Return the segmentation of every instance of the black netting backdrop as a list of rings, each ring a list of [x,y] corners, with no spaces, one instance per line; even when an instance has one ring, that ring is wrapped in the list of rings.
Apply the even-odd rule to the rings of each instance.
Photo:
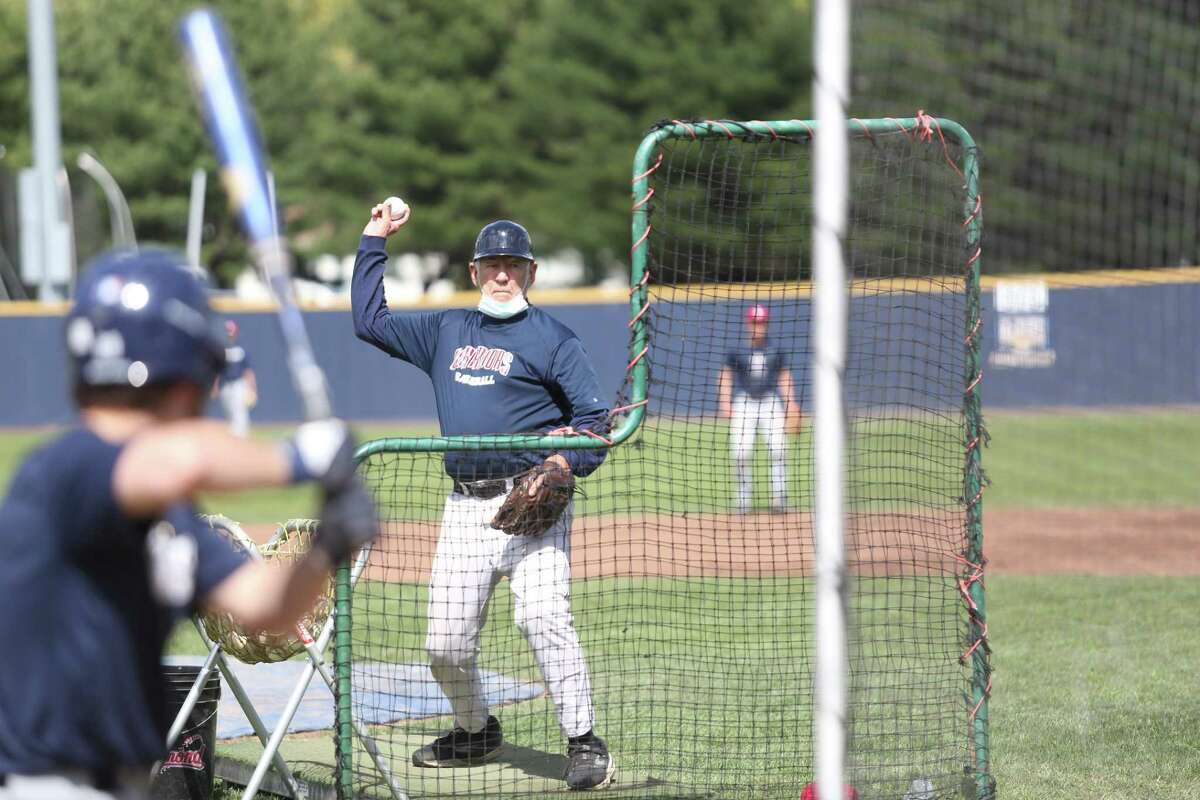
[[[986,459],[992,482],[986,499],[990,565],[997,574],[1188,575],[1195,573],[1200,504],[1200,184],[1200,4],[1189,0],[964,3],[959,0],[861,0],[853,4],[851,114],[909,114],[916,108],[955,119],[971,131],[986,153],[983,194],[988,217],[983,262],[983,394],[992,440]]]
[[[648,352],[649,402],[644,424],[580,485],[570,539],[571,605],[594,695],[596,733],[606,739],[619,769],[612,791],[621,797],[795,798],[813,777],[813,474],[810,353],[811,143],[806,137],[746,137],[666,139],[650,183]],[[897,131],[854,140],[852,154],[850,353],[845,381],[851,437],[848,475],[851,648],[850,777],[863,798],[899,798],[926,780],[934,797],[976,797],[973,776],[971,660],[960,662],[972,634],[958,581],[967,575],[968,529],[964,498],[966,345],[970,301],[964,184],[960,149]],[[524,633],[531,628],[528,583],[499,580],[480,639],[477,662],[491,711],[501,722],[506,743],[495,762],[465,769],[412,767],[411,752],[451,727],[444,698],[430,677],[426,640],[430,570],[451,487],[441,453],[386,452],[372,456],[362,465],[388,520],[384,535],[353,595],[353,715],[366,725],[396,781],[412,797],[533,797],[562,792],[566,744],[544,674]],[[352,782],[362,795],[387,796],[384,777],[356,738]],[[748,315],[766,313],[766,346],[750,349]],[[775,389],[757,397],[737,387],[741,363],[747,383],[761,378]],[[791,416],[782,401],[777,363],[791,380]],[[629,382],[614,405],[636,401]]]
[[[987,155],[987,274],[1165,267],[1200,264],[1200,125],[1194,112],[1200,97],[1200,5],[1190,0],[1044,2],[1040,0],[970,3],[959,0],[862,0],[853,4],[851,115],[910,114],[918,108],[959,121],[983,144]]]

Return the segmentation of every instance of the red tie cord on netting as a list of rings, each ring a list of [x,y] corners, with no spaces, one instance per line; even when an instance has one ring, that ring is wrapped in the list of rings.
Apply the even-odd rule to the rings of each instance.
[[[904,126],[898,119],[890,117],[885,117],[884,119],[895,124],[903,134],[911,140],[913,136],[909,129]]]
[[[975,337],[977,336],[982,326],[982,318],[977,318],[972,330],[968,333],[964,340],[964,344],[967,346],[971,346],[974,342]]]
[[[729,128],[729,127],[719,120],[705,120],[705,124],[717,126],[724,130],[729,140],[733,140],[735,137],[734,133]]]
[[[633,210],[635,211],[643,205],[647,203],[655,194],[655,190],[651,187],[648,190],[645,196],[640,200],[636,202],[633,206]]]
[[[601,441],[610,446],[614,445],[612,440],[593,431],[586,429],[577,431],[571,426],[566,426],[549,431],[546,435],[553,436],[587,436]]]
[[[978,564],[956,554],[954,558],[970,568],[970,572],[966,577],[957,580],[957,587],[968,609],[970,620],[979,632],[973,643],[960,657],[960,663],[965,664],[975,651],[986,644],[988,636],[988,627],[985,621],[980,619],[978,607],[970,593],[971,586],[977,582],[982,582],[984,575],[984,566],[987,560],[983,560]]]
[[[664,157],[662,153],[660,152],[655,163],[644,172],[633,177],[632,182],[636,183],[638,181],[651,175],[658,169],[662,162]]]
[[[692,140],[696,140],[697,138],[694,130],[691,124],[674,118],[671,123],[684,127]]]
[[[990,696],[992,685],[992,679],[989,675],[988,681],[978,702],[974,705],[969,713],[969,723],[973,724],[982,705]]]
[[[925,113],[924,109],[918,109],[916,118],[918,127],[917,136],[921,141],[932,142],[933,132],[936,128],[938,138],[941,143],[945,160],[960,177],[965,179],[963,173],[950,157],[946,141],[937,119]]]
[[[810,125],[806,121],[798,119],[794,119],[790,121],[797,124],[802,126],[806,129],[809,139],[815,138],[814,132]]]
[[[868,140],[874,143],[874,137],[870,130],[867,126],[861,119],[857,118],[852,118],[852,122],[856,123],[862,128],[864,133]]]
[[[966,228],[981,212],[982,202],[981,194],[977,194],[974,207],[970,214],[966,218],[962,224],[962,228]]]
[[[983,374],[981,369],[968,385],[963,393],[969,395],[978,385],[982,380]]]
[[[777,134],[771,125],[767,122],[759,120],[752,120],[750,124],[758,124],[762,125],[767,128],[771,135],[773,142],[779,138]]]

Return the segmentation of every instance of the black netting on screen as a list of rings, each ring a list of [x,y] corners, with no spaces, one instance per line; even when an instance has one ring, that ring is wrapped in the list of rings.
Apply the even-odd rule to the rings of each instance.
[[[736,126],[734,137],[666,138],[650,186],[648,341],[649,402],[644,424],[580,485],[570,534],[570,604],[590,678],[596,733],[606,739],[619,769],[612,791],[627,797],[796,798],[813,776],[814,566],[810,268],[811,144],[807,136],[750,136]],[[969,425],[964,410],[971,308],[964,154],[951,145],[895,129],[856,139],[852,151],[850,351],[845,380],[850,433],[847,536],[851,582],[850,778],[863,798],[899,798],[928,781],[929,797],[976,797],[973,737],[972,626],[959,584],[971,573],[965,479]],[[548,696],[554,677],[575,668],[566,647],[539,662],[529,642],[541,634],[529,596],[538,584],[520,576],[498,582],[480,638],[477,662],[491,713],[499,719],[506,744],[488,765],[456,769],[415,768],[410,755],[452,725],[443,695],[430,677],[428,588],[436,544],[458,512],[440,453],[380,453],[362,464],[387,519],[386,530],[353,597],[352,706],[408,796],[532,797],[563,792],[566,744],[560,720],[570,724],[579,710]],[[352,784],[363,794],[387,796],[384,776],[360,740],[354,741]],[[629,383],[614,406],[637,400]]]
[[[988,273],[1129,269],[1200,264],[1200,134],[1194,114],[1200,95],[1200,5],[1190,0],[1044,2],[1040,0],[970,3],[955,0],[864,0],[853,4],[853,80],[850,113],[904,112],[917,107],[957,120],[980,137],[987,150]]]

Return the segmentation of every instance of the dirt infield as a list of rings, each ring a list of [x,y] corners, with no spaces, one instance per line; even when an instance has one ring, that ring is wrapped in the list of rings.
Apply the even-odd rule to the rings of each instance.
[[[989,572],[1000,574],[1061,574],[1191,576],[1200,575],[1200,508],[1171,510],[1153,509],[1087,509],[999,510],[985,513],[985,551],[989,560]]]
[[[795,513],[784,515],[755,514],[740,516],[720,514],[589,517],[576,519],[572,537],[572,566],[575,577],[656,576],[788,577],[811,574],[814,558],[811,514]],[[1172,510],[1142,509],[1048,509],[985,511],[985,550],[988,574],[1058,574],[1200,576],[1200,509]],[[872,576],[961,572],[963,567],[952,554],[958,549],[960,520],[951,516],[876,514],[856,516],[848,561],[855,574]],[[421,581],[427,578],[439,527],[433,523],[389,523],[372,558],[368,577],[386,580]],[[247,526],[255,538],[270,536],[272,525]]]

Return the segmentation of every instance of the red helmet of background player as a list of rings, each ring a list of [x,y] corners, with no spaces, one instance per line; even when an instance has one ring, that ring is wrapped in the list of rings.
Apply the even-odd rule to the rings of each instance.
[[[769,318],[769,309],[764,305],[760,304],[756,304],[749,307],[745,314],[745,318],[748,323],[759,322],[767,322]]]

